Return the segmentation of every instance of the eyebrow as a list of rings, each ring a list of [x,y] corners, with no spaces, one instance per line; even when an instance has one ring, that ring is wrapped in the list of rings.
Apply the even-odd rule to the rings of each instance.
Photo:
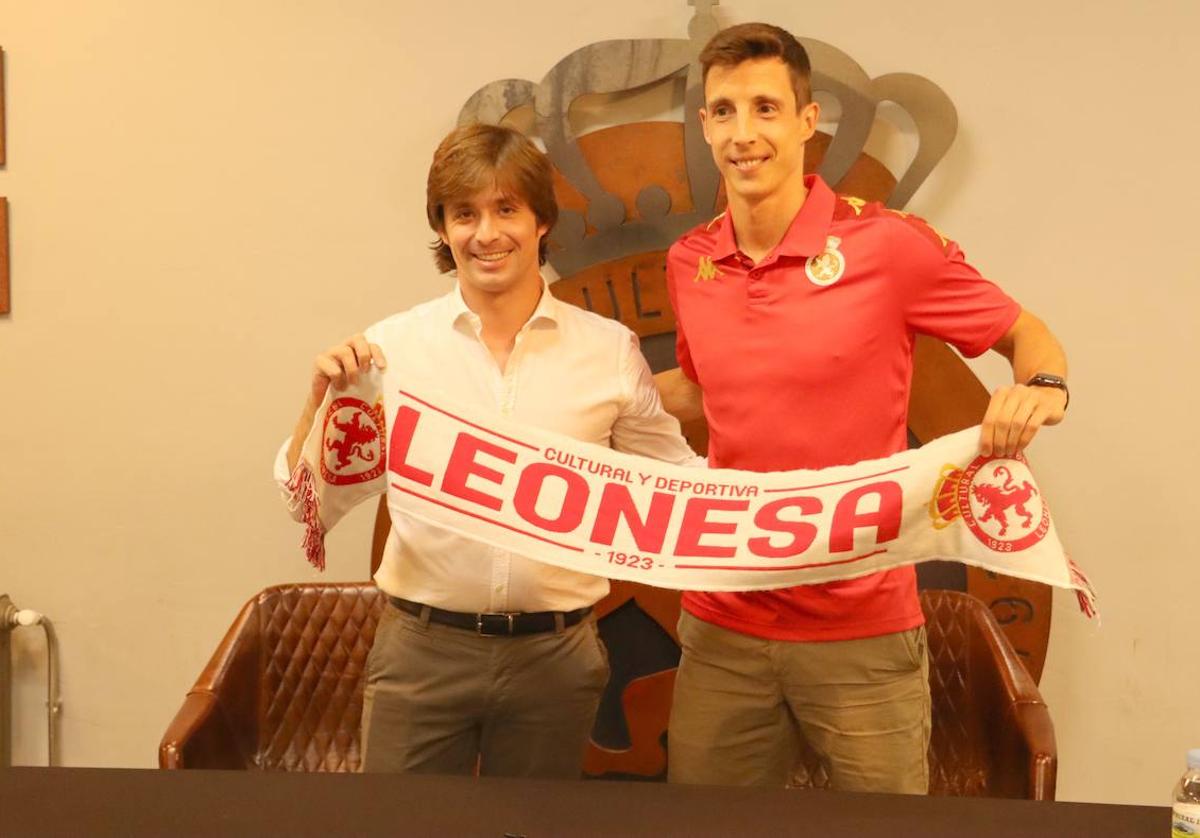
[[[492,201],[483,202],[485,206],[497,207],[505,205],[528,206],[518,195],[511,193],[499,193]],[[446,211],[455,212],[464,209],[475,211],[477,205],[474,200],[460,198],[444,205]]]
[[[763,94],[753,96],[752,104],[757,105],[766,103],[774,105],[778,107],[782,107],[784,101],[776,97]],[[709,110],[714,110],[719,107],[724,106],[733,106],[732,100],[727,97],[720,97],[708,103],[705,107]]]

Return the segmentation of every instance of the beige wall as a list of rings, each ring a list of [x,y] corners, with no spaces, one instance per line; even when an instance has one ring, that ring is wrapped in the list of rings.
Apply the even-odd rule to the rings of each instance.
[[[13,315],[0,319],[0,462],[0,591],[56,620],[63,648],[62,757],[68,765],[151,766],[161,732],[241,602],[265,584],[311,578],[268,478],[269,461],[298,409],[314,352],[386,313],[434,295],[447,286],[429,267],[422,207],[423,178],[431,150],[471,91],[497,77],[539,78],[568,50],[602,38],[682,36],[690,11],[682,0],[613,0],[603,3],[508,2],[484,14],[481,3],[314,2],[202,3],[121,0],[60,4],[0,0],[0,45],[6,50],[9,158],[0,186],[12,203]],[[1196,292],[1200,254],[1192,204],[1200,183],[1191,143],[1200,123],[1182,96],[1198,76],[1199,7],[1193,2],[1054,4],[1016,2],[963,14],[963,4],[867,2],[853,4],[729,1],[719,12],[729,22],[765,18],[842,47],[874,75],[906,69],[936,79],[958,105],[961,124],[956,146],[910,206],[965,243],[969,256],[1051,324],[1071,352],[1074,395],[1069,424],[1039,439],[1033,457],[1069,547],[1101,591],[1102,627],[1078,617],[1070,595],[1058,599],[1044,690],[1052,705],[1061,751],[1061,798],[1162,804],[1189,746],[1200,746],[1200,652],[1194,598],[1200,582],[1195,516]],[[17,633],[16,761],[44,761],[43,650],[38,634]],[[363,511],[331,537],[329,578],[364,577],[371,515]],[[1003,381],[1003,363],[979,365],[990,383]]]

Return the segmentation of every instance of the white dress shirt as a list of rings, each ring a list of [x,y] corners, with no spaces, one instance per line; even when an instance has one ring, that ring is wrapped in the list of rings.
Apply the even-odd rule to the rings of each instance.
[[[404,381],[417,393],[441,393],[456,402],[494,410],[500,415],[578,439],[677,464],[703,465],[682,437],[678,422],[663,410],[657,391],[634,334],[622,324],[555,299],[545,285],[538,306],[519,332],[503,372],[483,342],[479,317],[467,307],[457,286],[451,293],[388,318],[366,329],[366,339],[381,346],[387,361],[385,381]],[[394,517],[375,582],[387,594],[445,609],[466,612],[570,610],[594,604],[609,591],[607,579],[558,568],[477,542],[404,516]],[[290,440],[281,449],[275,463],[275,479],[288,499],[286,453]]]

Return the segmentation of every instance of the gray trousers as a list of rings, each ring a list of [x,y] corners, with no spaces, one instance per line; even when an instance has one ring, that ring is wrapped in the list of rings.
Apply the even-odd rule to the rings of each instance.
[[[609,678],[609,663],[593,617],[562,631],[511,637],[482,637],[468,630],[427,622],[387,604],[382,615],[368,660],[363,712],[363,770],[369,772],[402,772],[472,774],[478,769],[482,775],[577,779],[602,692]]]

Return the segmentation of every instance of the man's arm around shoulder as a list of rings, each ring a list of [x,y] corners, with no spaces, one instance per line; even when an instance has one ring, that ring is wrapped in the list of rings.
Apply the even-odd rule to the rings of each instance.
[[[681,369],[676,368],[658,373],[654,375],[654,383],[658,390],[664,409],[678,420],[681,424],[696,420],[703,416],[702,392],[700,387],[685,375]]]

